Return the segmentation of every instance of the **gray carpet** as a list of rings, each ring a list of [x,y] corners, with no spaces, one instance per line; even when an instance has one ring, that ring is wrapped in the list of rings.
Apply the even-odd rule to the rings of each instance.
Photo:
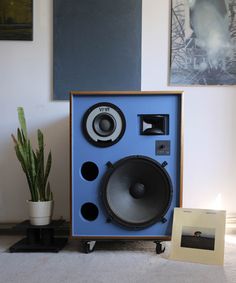
[[[215,282],[213,283],[236,282],[236,236],[226,236],[225,261],[224,266],[205,265],[183,262],[172,261],[168,259],[170,250],[170,242],[166,243],[166,252],[158,256],[155,252],[155,244],[151,242],[117,242],[97,243],[94,253],[86,254],[81,253],[79,242],[75,240],[69,242],[65,249],[58,253],[11,253],[7,252],[7,248],[20,239],[19,237],[7,236],[0,236],[0,283],[6,283],[10,282],[19,283],[49,283],[53,282],[57,283],[86,282],[132,283],[140,282],[149,283],[155,282],[162,283],[204,283]]]

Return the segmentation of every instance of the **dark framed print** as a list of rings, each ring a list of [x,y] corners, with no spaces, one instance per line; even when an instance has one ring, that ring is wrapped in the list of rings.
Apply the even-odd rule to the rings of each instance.
[[[0,40],[33,40],[33,0],[0,0]]]

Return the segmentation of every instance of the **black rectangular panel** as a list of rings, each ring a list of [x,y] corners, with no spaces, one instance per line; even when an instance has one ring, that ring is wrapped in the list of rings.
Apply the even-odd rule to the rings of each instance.
[[[141,26],[142,4],[142,0],[55,0],[54,5],[54,61],[53,65],[54,69],[54,99],[62,100],[68,99],[70,90],[92,91],[119,90],[141,90]]]

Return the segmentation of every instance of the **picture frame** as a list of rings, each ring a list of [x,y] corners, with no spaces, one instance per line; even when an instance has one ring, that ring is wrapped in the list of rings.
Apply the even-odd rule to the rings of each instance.
[[[182,208],[174,208],[174,215],[172,231],[172,237],[171,246],[170,259],[176,260],[193,262],[207,264],[223,265],[224,261],[224,247],[225,227],[226,211],[220,210],[191,209]]]
[[[236,55],[235,51],[236,33],[235,34],[236,26],[235,8],[236,0],[203,0],[199,1],[187,0],[171,0],[171,29],[170,36],[170,61],[169,84],[173,86],[181,85],[185,86],[236,85]]]
[[[33,41],[33,0],[0,0],[0,40],[18,40]]]

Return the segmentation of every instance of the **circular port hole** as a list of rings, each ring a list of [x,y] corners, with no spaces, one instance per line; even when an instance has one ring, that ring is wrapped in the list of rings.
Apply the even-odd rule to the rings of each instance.
[[[83,178],[88,181],[92,181],[96,179],[98,175],[99,172],[98,167],[95,163],[88,161],[90,162],[86,162],[82,165],[81,169],[81,173]]]
[[[98,209],[96,205],[92,203],[84,203],[81,208],[81,213],[84,219],[89,220],[87,221],[92,221],[96,220],[97,216],[98,218],[98,213],[99,213]]]

